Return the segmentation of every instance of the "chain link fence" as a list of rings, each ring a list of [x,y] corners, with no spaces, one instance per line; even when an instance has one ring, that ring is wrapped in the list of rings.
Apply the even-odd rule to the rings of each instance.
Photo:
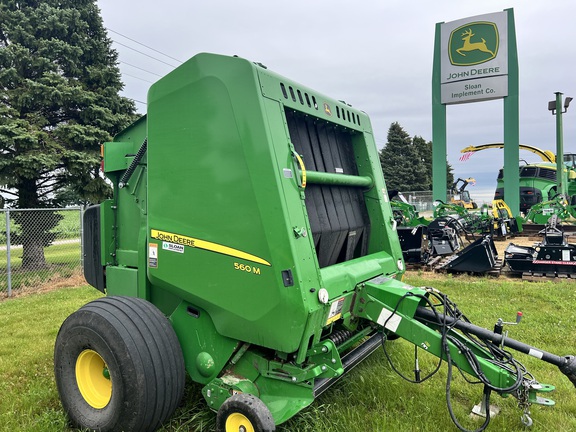
[[[0,210],[0,295],[11,296],[14,290],[24,290],[28,288],[34,288],[64,278],[69,278],[76,274],[82,274],[82,222],[83,209],[79,207],[62,209],[6,209]]]
[[[414,205],[418,212],[431,212],[434,210],[433,201],[433,195],[432,191],[408,191],[406,192],[401,192],[402,194],[410,204]]]

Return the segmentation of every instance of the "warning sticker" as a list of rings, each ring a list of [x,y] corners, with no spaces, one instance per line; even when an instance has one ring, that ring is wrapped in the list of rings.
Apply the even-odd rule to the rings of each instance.
[[[399,316],[389,311],[385,308],[382,308],[381,312],[377,320],[378,324],[393,332],[396,332],[401,322],[402,318]]]
[[[337,320],[341,317],[342,312],[345,298],[343,297],[332,303],[326,324],[327,325]]]
[[[156,268],[158,267],[158,245],[153,243],[149,243],[149,247],[148,262],[149,267]]]
[[[171,243],[169,242],[163,242],[162,245],[162,249],[174,252],[183,253],[185,249],[183,245]]]

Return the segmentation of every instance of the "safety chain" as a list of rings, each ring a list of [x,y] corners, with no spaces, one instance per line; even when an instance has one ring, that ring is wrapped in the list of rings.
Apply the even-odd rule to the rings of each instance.
[[[529,395],[531,387],[534,382],[533,380],[524,380],[522,386],[518,389],[517,394],[518,404],[519,408],[523,410],[523,413],[521,417],[521,421],[527,428],[533,425],[533,421],[530,415],[530,408]]]

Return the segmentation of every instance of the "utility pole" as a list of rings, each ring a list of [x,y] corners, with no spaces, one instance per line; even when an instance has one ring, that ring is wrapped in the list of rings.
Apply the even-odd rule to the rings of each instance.
[[[567,189],[567,176],[564,164],[563,153],[564,155],[563,146],[563,131],[562,114],[566,112],[573,97],[566,97],[564,101],[562,101],[563,93],[559,92],[555,92],[556,98],[555,100],[548,103],[548,108],[556,118],[556,157],[557,171],[556,175],[557,189],[557,193],[561,193],[564,198],[568,198]]]

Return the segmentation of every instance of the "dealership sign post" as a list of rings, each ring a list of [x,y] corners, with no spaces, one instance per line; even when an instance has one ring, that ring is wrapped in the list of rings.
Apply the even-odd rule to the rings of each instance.
[[[518,190],[519,138],[518,94],[518,69],[513,10],[509,9],[505,11],[466,18],[446,23],[438,23],[436,27],[432,93],[433,97],[433,191],[434,199],[444,200],[446,196],[446,105],[466,103],[504,98],[504,190]],[[519,194],[510,192],[505,199],[515,215],[519,213]]]

